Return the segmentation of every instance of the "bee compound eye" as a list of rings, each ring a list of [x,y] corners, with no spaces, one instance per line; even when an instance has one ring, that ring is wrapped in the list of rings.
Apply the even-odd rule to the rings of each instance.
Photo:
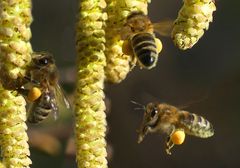
[[[47,65],[49,62],[50,61],[46,58],[43,58],[39,59],[39,64],[42,65]]]
[[[151,112],[151,118],[155,117],[155,116],[158,112],[156,108],[154,108]]]

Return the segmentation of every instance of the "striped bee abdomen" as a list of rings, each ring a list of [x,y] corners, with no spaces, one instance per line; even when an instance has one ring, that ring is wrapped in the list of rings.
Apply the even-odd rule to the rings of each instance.
[[[50,92],[44,92],[38,100],[35,101],[29,110],[28,121],[30,123],[34,123],[36,124],[42,121],[47,118],[49,114],[52,110],[51,103],[50,104],[51,99],[49,93]]]
[[[149,33],[138,33],[132,37],[131,41],[133,49],[133,51],[135,55],[139,61],[140,65],[144,68],[150,69],[154,67],[156,64],[158,56],[157,49],[155,41],[153,34]]]
[[[185,111],[181,111],[179,117],[180,127],[184,127],[183,128],[187,134],[195,136],[202,138],[207,138],[214,135],[214,130],[212,124],[206,119],[201,116],[195,115],[197,114],[187,112]]]

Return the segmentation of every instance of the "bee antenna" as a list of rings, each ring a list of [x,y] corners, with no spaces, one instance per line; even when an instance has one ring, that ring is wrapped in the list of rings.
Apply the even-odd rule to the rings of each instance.
[[[145,110],[146,108],[143,104],[137,103],[139,102],[133,101],[131,100],[130,102],[136,105],[141,106],[133,109],[135,110]]]
[[[133,109],[136,110],[145,110],[145,108],[143,107],[139,107],[141,108],[136,107],[136,108]]]

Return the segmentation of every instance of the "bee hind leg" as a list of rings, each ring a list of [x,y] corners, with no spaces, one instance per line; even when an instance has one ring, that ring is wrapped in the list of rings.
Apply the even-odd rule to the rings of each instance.
[[[174,146],[174,144],[171,140],[170,136],[168,136],[166,140],[166,149],[165,150],[168,155],[171,155],[171,151],[170,151]]]

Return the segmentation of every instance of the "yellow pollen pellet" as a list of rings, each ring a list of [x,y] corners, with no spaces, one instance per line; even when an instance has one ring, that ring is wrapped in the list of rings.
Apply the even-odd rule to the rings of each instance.
[[[27,97],[29,101],[33,102],[38,99],[41,95],[42,93],[40,89],[36,87],[32,87],[34,88],[30,89],[29,93],[28,91],[28,96]]]
[[[155,43],[157,48],[158,55],[160,53],[163,47],[162,44],[161,40],[157,38],[153,38],[155,39]]]
[[[178,145],[180,145],[184,142],[185,138],[185,132],[182,130],[176,130],[176,131],[172,133],[171,138],[171,142],[172,140],[173,144]]]

